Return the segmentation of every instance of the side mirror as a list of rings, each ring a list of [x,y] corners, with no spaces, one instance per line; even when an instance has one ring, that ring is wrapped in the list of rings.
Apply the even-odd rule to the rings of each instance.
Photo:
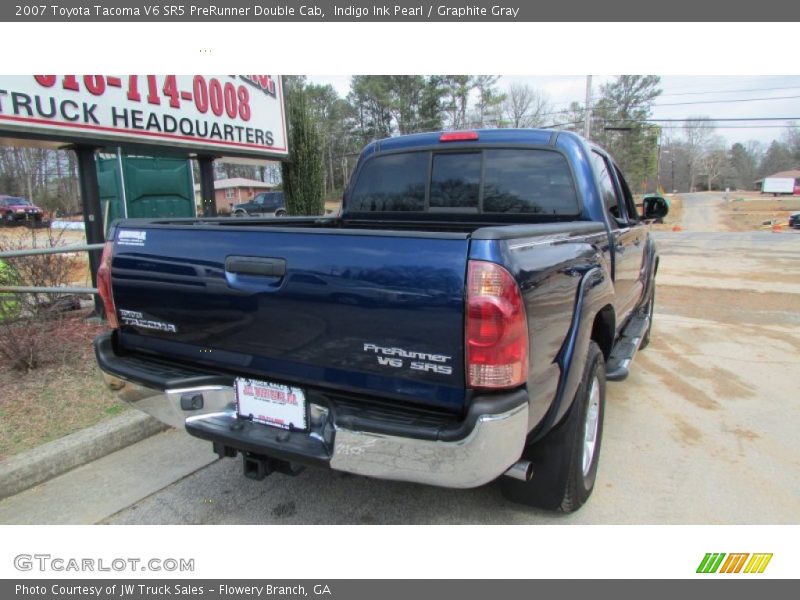
[[[667,199],[661,196],[648,196],[643,199],[643,207],[644,219],[662,219],[669,213],[669,203]]]

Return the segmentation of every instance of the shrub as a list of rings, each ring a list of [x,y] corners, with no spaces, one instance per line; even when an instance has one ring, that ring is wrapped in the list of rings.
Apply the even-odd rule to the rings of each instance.
[[[74,295],[66,294],[25,293],[0,296],[0,360],[17,371],[28,371],[55,360],[62,360],[67,347],[61,343],[64,324],[62,317],[64,311],[79,305]],[[0,285],[15,285],[39,287],[61,287],[68,285],[70,272],[76,266],[77,258],[62,253],[5,259],[0,274]],[[32,231],[30,238],[12,238],[0,239],[0,252],[28,248],[63,246],[63,232],[55,233],[48,229],[44,241]]]

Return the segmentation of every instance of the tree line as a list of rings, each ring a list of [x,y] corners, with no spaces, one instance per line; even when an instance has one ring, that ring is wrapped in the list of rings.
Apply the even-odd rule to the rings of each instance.
[[[745,190],[757,189],[756,182],[778,172],[800,169],[800,127],[792,125],[783,130],[779,138],[766,145],[758,141],[737,142],[728,146],[723,137],[718,134],[716,124],[709,117],[695,117],[677,130],[677,135],[666,137],[660,149],[659,178],[662,189],[680,191],[736,189]]]
[[[290,195],[319,197],[312,204],[319,207],[324,199],[338,199],[348,181],[360,150],[370,141],[396,135],[430,131],[504,127],[547,127],[584,133],[589,118],[589,138],[613,154],[635,192],[653,191],[658,188],[681,191],[724,187],[752,189],[754,181],[774,172],[800,167],[800,129],[791,126],[767,147],[757,142],[737,143],[727,147],[712,118],[698,116],[667,127],[651,120],[655,102],[662,93],[659,75],[621,75],[599,86],[589,104],[575,102],[558,110],[545,92],[527,84],[514,83],[501,87],[499,75],[353,75],[347,94],[342,98],[332,86],[310,83],[304,75],[283,77],[291,147],[297,147],[283,169],[257,167],[216,161],[217,177],[244,177],[275,182],[282,180]],[[76,161],[72,151],[4,146],[0,148],[0,194],[27,196],[50,211],[76,212],[80,209]]]

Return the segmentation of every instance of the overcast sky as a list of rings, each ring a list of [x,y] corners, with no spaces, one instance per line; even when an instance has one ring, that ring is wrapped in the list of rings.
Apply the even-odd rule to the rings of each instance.
[[[663,76],[661,82],[662,95],[658,98],[653,111],[653,118],[674,119],[701,116],[716,118],[737,118],[776,117],[795,118],[800,125],[800,76]],[[573,101],[584,104],[586,87],[586,76],[514,76],[502,76],[499,83],[500,89],[505,89],[513,82],[526,83],[545,92],[556,111],[565,108]],[[718,132],[730,143],[757,140],[765,144],[780,137],[786,121],[718,123]],[[319,84],[331,84],[343,98],[349,91],[350,76],[308,75],[309,81]],[[593,76],[592,83],[596,99],[601,83],[612,80],[614,76]],[[680,124],[663,123],[665,135],[680,135],[680,130],[668,127],[680,127]]]

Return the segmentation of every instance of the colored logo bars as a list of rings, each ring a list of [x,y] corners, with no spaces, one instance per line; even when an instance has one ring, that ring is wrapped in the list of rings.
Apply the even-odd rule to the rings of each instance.
[[[696,570],[697,573],[727,573],[727,574],[744,572],[745,573],[763,573],[770,561],[773,555],[772,553],[733,553],[729,554],[721,553],[706,553]]]

